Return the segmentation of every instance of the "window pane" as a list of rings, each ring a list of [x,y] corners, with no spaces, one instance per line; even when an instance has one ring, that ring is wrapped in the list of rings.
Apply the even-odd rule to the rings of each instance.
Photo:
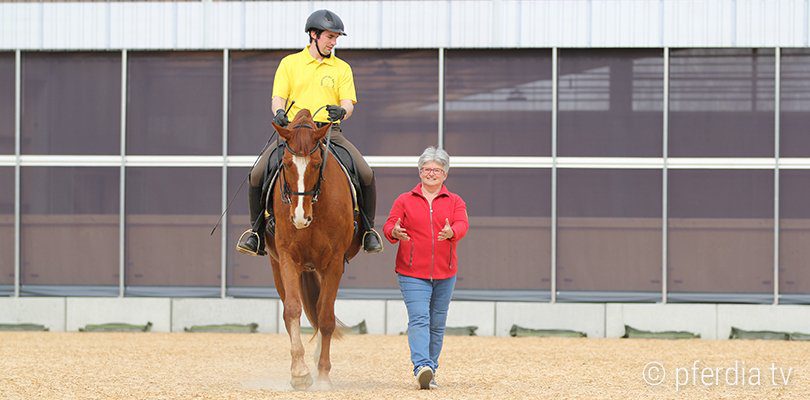
[[[10,294],[9,290],[13,290],[10,285],[14,285],[14,248],[15,244],[14,229],[14,168],[10,167],[0,167],[0,295],[6,295]]]
[[[611,49],[607,50],[587,49],[562,49],[559,54],[559,101],[558,156],[597,156],[660,157],[662,153],[663,127],[663,54],[660,49]]]
[[[33,154],[120,154],[121,64],[121,54],[100,52],[88,53],[52,53],[26,52],[22,60],[22,94],[21,153]]]
[[[466,201],[470,220],[470,231],[458,247],[459,267],[457,287],[461,289],[550,289],[551,241],[550,221],[551,209],[551,171],[547,169],[452,169],[446,185]]]
[[[208,236],[221,212],[221,168],[189,168],[135,167],[127,168],[126,187],[126,272],[125,281],[128,288],[132,286],[214,286],[219,287],[221,267],[221,241],[218,235]]]
[[[229,154],[240,155],[258,155],[272,133],[271,123],[273,115],[271,108],[271,99],[272,87],[276,69],[281,59],[293,50],[283,51],[257,52],[253,51],[231,52],[229,71],[230,77],[229,92],[229,141],[228,148]]]
[[[107,167],[22,167],[21,172],[21,285],[105,285],[117,288],[119,281],[119,185],[120,169]]]
[[[670,60],[670,109],[669,155],[675,157],[772,157],[774,153],[774,49],[690,49],[686,50],[672,50]]]
[[[511,50],[448,50],[445,55],[445,146],[453,155],[478,156],[551,156],[551,133],[552,75],[551,50],[526,50],[517,51]]]
[[[779,170],[780,178],[779,182],[780,190],[780,203],[779,210],[780,214],[779,257],[779,285],[780,293],[789,294],[810,294],[810,270],[808,263],[810,259],[810,249],[808,245],[810,237],[810,192],[810,171],[804,170]]]
[[[222,131],[223,69],[222,52],[130,52],[128,59],[127,153],[150,155],[222,155]]]
[[[438,54],[436,50],[342,50],[337,55],[349,63],[353,70],[358,99],[354,114],[344,125],[344,135],[365,155],[391,155],[406,156],[419,155],[427,146],[438,144]]]
[[[669,170],[668,288],[671,292],[730,293],[773,293],[773,170]]]
[[[644,291],[653,292],[661,290],[662,196],[662,172],[658,170],[639,170],[559,169],[558,174],[558,250],[557,273],[559,290],[620,291]]]
[[[228,262],[227,271],[227,283],[229,288],[253,288],[251,295],[269,294],[275,286],[270,262],[268,257],[256,257],[243,254],[236,251],[235,246],[241,234],[250,227],[248,203],[248,185],[246,181],[250,168],[229,168],[228,175],[228,199],[233,198],[243,181],[245,183],[230,205],[227,222],[228,227],[226,254]]]
[[[14,53],[6,52],[0,52],[0,154],[13,154],[15,150],[15,135],[14,131],[15,111],[15,57]]]
[[[362,251],[346,265],[344,275],[340,284],[340,288],[378,288],[399,289],[394,271],[397,246],[392,244],[383,238],[384,252],[376,254],[367,254]],[[394,201],[400,194],[413,188],[418,181],[418,173],[415,164],[413,168],[375,168],[375,174],[377,194],[377,206],[375,222],[376,229],[382,236],[382,228],[389,214]]]
[[[449,190],[460,195],[467,204],[470,221],[470,230],[457,249],[459,260],[457,289],[534,289],[549,290],[550,284],[550,170],[516,169],[488,170],[452,168],[446,184]],[[376,255],[360,254],[347,265],[341,287],[398,288],[394,271],[394,261],[398,247],[386,241],[384,253]],[[378,203],[376,225],[379,230],[387,217],[394,200],[402,193],[411,190],[419,181],[418,172],[415,168],[376,168]],[[508,273],[499,273],[501,266],[509,266]],[[511,199],[508,204],[502,199]]]
[[[810,157],[810,135],[808,135],[807,128],[810,124],[810,52],[806,49],[782,49],[780,65],[781,74],[780,111],[780,157]]]

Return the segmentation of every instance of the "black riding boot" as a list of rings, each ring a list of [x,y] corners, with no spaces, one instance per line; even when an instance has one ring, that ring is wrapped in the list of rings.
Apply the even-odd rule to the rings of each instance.
[[[382,241],[379,235],[374,229],[374,224],[376,209],[376,183],[373,175],[370,185],[361,185],[362,197],[363,202],[362,207],[364,218],[361,218],[364,226],[363,245],[363,250],[368,253],[378,253],[383,251]]]
[[[247,254],[257,256],[262,256],[266,255],[263,242],[264,232],[263,226],[264,224],[263,206],[261,200],[262,187],[249,187],[248,196],[250,213],[250,217],[252,228],[244,232],[237,243],[237,251]]]

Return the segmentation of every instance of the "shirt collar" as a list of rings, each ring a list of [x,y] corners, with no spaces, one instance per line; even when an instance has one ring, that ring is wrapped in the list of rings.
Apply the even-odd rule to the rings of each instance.
[[[318,60],[313,57],[309,52],[309,47],[310,49],[311,43],[302,50],[301,54],[307,58],[307,64],[315,62],[318,63]],[[323,59],[322,63],[327,65],[334,66],[335,64],[335,55],[333,54],[330,56],[332,57],[324,58]]]

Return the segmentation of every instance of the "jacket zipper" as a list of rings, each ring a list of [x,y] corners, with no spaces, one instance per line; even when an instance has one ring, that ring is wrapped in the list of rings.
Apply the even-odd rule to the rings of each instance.
[[[429,202],[430,214],[430,220],[429,222],[431,230],[431,242],[432,246],[431,255],[431,268],[430,279],[433,283],[433,275],[435,267],[435,241],[433,225],[432,223],[433,219],[433,211],[432,204],[433,203]]]

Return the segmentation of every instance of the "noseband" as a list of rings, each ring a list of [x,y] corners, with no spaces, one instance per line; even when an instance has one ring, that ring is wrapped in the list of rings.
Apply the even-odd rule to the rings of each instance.
[[[322,162],[319,169],[318,178],[312,190],[301,192],[293,192],[287,182],[285,177],[284,168],[284,164],[282,164],[281,179],[282,177],[282,202],[285,204],[291,204],[291,195],[304,196],[312,195],[312,204],[316,203],[321,190],[321,183],[323,180],[323,173],[326,162],[326,158],[325,154],[328,154],[328,150],[321,146],[320,141],[311,149],[305,154],[292,149],[286,141],[281,144],[285,151],[297,157],[310,157],[316,150],[321,149]],[[315,127],[306,123],[301,123],[291,128],[294,129],[304,129],[315,130]],[[307,171],[299,171],[300,174],[304,174]],[[327,138],[327,147],[329,142]]]

